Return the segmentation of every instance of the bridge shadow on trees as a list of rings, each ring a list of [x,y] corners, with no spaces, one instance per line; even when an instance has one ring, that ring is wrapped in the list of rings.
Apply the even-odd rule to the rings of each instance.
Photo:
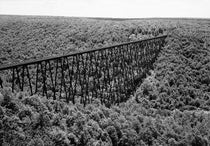
[[[162,47],[164,46],[166,36],[157,37],[139,41],[121,44],[104,48],[73,53],[66,55],[56,57],[46,58],[39,60],[31,61],[13,65],[8,65],[0,67],[0,71],[6,76],[4,86],[10,86],[13,92],[15,90],[27,91],[33,94],[41,94],[49,98],[66,100],[66,102],[71,102],[75,103],[78,100],[85,105],[92,102],[94,98],[100,99],[102,103],[108,106],[125,101],[126,101],[135,90],[137,86],[146,75],[146,74],[151,68]]]

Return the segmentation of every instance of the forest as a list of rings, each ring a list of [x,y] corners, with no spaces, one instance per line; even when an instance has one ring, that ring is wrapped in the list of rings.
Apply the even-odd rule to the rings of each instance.
[[[210,143],[210,30],[210,20],[204,19],[133,19],[129,20],[84,18],[52,17],[23,16],[1,16],[0,17],[0,65],[9,64],[40,58],[65,54],[78,50],[83,50],[103,47],[124,42],[127,42],[167,34],[166,42],[152,68],[134,94],[130,96],[128,100],[119,104],[107,107],[101,103],[99,99],[94,99],[93,103],[84,106],[78,102],[74,104],[56,100],[48,99],[44,96],[38,95],[30,95],[26,92],[12,92],[10,87],[0,89],[0,143],[3,145],[23,145],[33,146],[37,145],[44,146],[58,145],[69,146],[153,146],[161,145],[166,146],[208,146]]]

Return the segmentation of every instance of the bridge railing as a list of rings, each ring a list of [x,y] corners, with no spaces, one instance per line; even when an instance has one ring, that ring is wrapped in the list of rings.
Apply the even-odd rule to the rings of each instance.
[[[52,57],[10,65],[2,66],[0,68],[0,72],[6,76],[4,85],[12,87],[12,91],[28,91],[32,94],[41,94],[49,98],[66,100],[67,102],[72,101],[74,104],[76,100],[78,100],[85,105],[91,102],[94,98],[100,99],[102,103],[108,105],[122,102],[127,100],[128,96],[132,93],[151,67],[157,56],[164,44],[166,35],[158,37],[136,41],[98,49],[78,52],[56,57]]]

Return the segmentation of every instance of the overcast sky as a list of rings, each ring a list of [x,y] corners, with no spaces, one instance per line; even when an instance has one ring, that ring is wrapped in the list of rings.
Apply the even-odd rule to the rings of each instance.
[[[94,17],[110,17],[129,18],[162,17],[193,17],[206,18],[210,18],[210,0],[0,0],[0,14],[4,14],[27,15],[42,15],[65,16],[73,16]]]

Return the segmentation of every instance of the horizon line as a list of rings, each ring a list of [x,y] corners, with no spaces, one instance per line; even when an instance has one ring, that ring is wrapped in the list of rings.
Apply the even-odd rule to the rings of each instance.
[[[125,19],[129,20],[130,18],[130,20],[141,19],[204,19],[208,20],[209,19],[210,21],[210,18],[204,17],[160,17],[162,16],[158,17],[105,17],[101,16],[103,17],[95,16],[97,17],[93,16],[74,16],[58,15],[42,15],[26,14],[27,15],[23,14],[25,15],[19,14],[0,14],[0,16],[18,16],[22,17],[20,16],[25,17],[59,17],[74,18],[82,18],[97,19]]]

